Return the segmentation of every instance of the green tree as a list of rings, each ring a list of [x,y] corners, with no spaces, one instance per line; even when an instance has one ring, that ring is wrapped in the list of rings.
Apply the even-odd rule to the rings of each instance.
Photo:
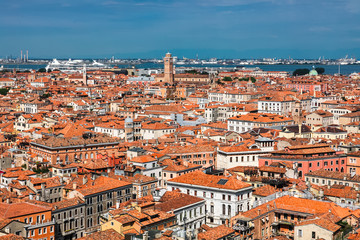
[[[297,69],[293,72],[293,76],[299,76],[309,74],[310,70],[308,69]]]
[[[227,76],[223,78],[222,81],[232,81],[232,78]]]
[[[43,73],[47,72],[46,71],[46,69],[45,68],[42,68],[38,69],[38,72]]]
[[[224,84],[219,78],[217,81],[216,79],[216,83],[221,85],[225,85]]]
[[[0,94],[5,96],[6,94],[7,96],[7,92],[8,93],[10,89],[6,88],[1,88],[0,90]]]
[[[319,73],[317,74],[323,74],[325,71],[325,69],[321,67],[318,67],[314,69]]]
[[[190,70],[186,70],[185,73],[198,74],[198,71],[194,69]]]
[[[42,99],[46,99],[50,97],[52,95],[49,93],[45,93],[41,96],[39,97]]]

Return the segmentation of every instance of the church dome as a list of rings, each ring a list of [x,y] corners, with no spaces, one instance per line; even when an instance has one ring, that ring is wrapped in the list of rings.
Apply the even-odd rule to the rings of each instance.
[[[315,69],[314,67],[309,73],[310,76],[317,76],[318,74],[318,73]]]

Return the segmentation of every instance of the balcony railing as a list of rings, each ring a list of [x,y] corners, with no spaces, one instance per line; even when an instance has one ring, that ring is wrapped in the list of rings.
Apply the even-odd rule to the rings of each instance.
[[[31,224],[25,225],[24,227],[28,229],[34,229],[44,227],[50,226],[55,224],[55,220],[50,220],[52,221],[46,221],[45,223],[45,221],[41,223]]]

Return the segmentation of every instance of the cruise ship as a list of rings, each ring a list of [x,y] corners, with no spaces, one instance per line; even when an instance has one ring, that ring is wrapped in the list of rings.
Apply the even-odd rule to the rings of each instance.
[[[56,70],[54,69],[59,70],[63,72],[82,72],[85,66],[87,70],[98,70],[108,68],[111,66],[100,63],[94,60],[93,61],[75,60],[70,59],[68,60],[60,60],[54,59],[45,67],[48,72],[49,68],[51,71]]]

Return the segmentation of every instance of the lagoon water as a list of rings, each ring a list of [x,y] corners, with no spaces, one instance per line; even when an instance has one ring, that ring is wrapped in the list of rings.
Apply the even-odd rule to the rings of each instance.
[[[307,64],[309,65],[301,65],[298,64],[294,65],[247,65],[243,67],[249,68],[253,68],[257,67],[263,70],[268,71],[284,71],[292,73],[295,69],[303,68],[312,69],[313,65]],[[225,72],[228,68],[228,70],[232,70],[236,67],[238,69],[244,66],[234,65],[230,65],[208,64],[198,64],[194,65],[190,64],[186,64],[184,65],[176,65],[176,67],[186,67],[209,68],[222,68]],[[158,63],[142,63],[144,64],[131,65],[127,64],[121,65],[122,64],[116,65],[120,68],[129,68],[133,66],[137,68],[149,68],[162,69],[164,64]],[[355,72],[360,73],[360,65],[340,65],[340,73],[343,75],[348,75]],[[20,64],[16,65],[3,65],[4,68],[9,69],[17,69],[21,70],[26,69],[33,69],[37,70],[46,66],[47,65],[23,65]],[[339,72],[339,65],[315,65],[315,67],[321,67],[325,69],[325,74],[329,74],[333,75]]]

